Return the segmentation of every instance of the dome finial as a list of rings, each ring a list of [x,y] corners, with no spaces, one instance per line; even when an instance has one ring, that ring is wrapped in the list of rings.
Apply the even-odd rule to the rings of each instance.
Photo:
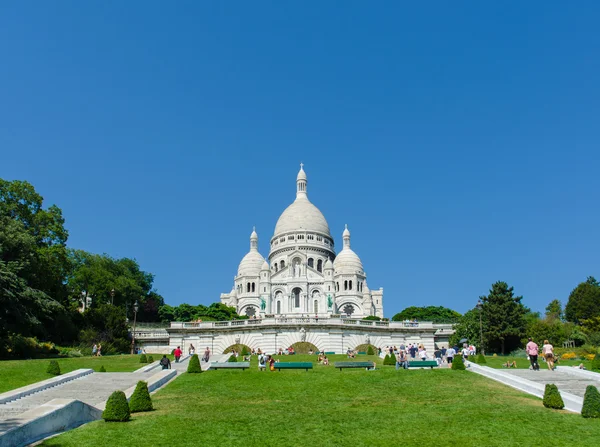
[[[305,172],[303,169],[304,164],[300,162],[300,169],[297,176],[297,198],[306,198],[307,196],[307,177]]]
[[[258,236],[255,230],[255,226],[253,226],[253,230],[250,237],[250,248],[251,252],[253,250],[257,251],[258,249]]]
[[[350,231],[348,230],[348,226],[349,225],[345,224],[345,229],[343,233],[343,244],[344,248],[350,248]]]

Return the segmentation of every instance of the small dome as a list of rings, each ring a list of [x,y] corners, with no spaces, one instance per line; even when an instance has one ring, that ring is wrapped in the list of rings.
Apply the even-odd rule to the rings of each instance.
[[[349,248],[345,247],[337,256],[333,262],[333,266],[336,274],[340,274],[344,273],[349,274],[354,274],[358,272],[363,273],[363,266],[361,260],[355,252]]]
[[[307,177],[305,172],[303,169],[303,165],[301,162],[300,167],[300,169],[297,176],[297,181],[300,180],[307,180]]]
[[[345,225],[345,229],[343,233],[343,238],[350,237],[350,232],[349,232],[347,224]]]
[[[269,271],[269,265],[267,261],[265,260],[262,265],[261,270],[264,271]]]
[[[265,261],[261,254],[257,251],[252,251],[252,250],[244,256],[239,265],[238,270],[238,276],[242,275],[247,276],[259,276],[260,270],[261,272],[261,267]]]
[[[329,258],[328,258],[325,263],[324,265],[324,269],[331,269],[333,268],[333,264]]]

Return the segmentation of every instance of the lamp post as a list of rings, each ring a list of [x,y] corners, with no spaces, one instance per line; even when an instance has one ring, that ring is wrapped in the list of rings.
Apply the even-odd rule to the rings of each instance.
[[[134,322],[132,335],[131,350],[131,354],[134,354],[135,338],[135,334],[136,322],[137,312],[139,308],[138,303],[138,302],[136,299],[134,306]]]
[[[481,300],[478,300],[476,307],[479,311],[480,323],[480,350],[482,355],[486,355],[485,354],[483,346],[482,325],[482,305]]]
[[[111,300],[111,305],[114,305],[114,302],[115,290],[113,287],[110,292]]]

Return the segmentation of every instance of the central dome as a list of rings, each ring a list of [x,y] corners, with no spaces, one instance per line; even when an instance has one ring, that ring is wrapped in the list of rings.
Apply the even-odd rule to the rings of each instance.
[[[310,231],[322,234],[331,237],[329,227],[325,218],[319,209],[309,201],[306,191],[307,179],[302,164],[297,177],[297,193],[295,201],[284,210],[277,222],[274,233],[275,236],[285,233],[297,231]]]

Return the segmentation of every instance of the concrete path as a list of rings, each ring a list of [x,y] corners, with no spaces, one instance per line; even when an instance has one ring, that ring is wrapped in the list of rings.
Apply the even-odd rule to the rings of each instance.
[[[544,385],[549,384],[555,384],[561,392],[567,392],[583,398],[585,393],[586,388],[589,384],[600,388],[600,373],[597,378],[591,377],[578,377],[559,370],[551,371],[547,369],[541,369],[537,371],[526,369],[509,369],[503,371],[512,375]]]

